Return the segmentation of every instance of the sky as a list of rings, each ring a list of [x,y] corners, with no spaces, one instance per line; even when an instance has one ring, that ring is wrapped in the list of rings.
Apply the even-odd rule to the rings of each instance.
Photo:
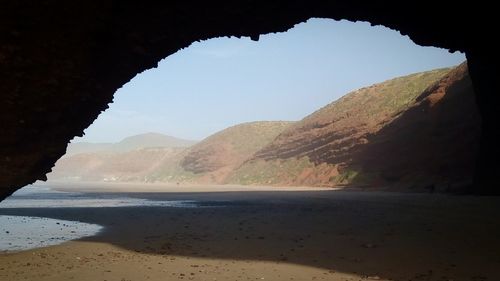
[[[72,142],[116,142],[128,136],[149,132],[157,132],[185,139],[200,140],[220,130],[239,123],[266,120],[299,120],[353,90],[399,76],[432,69],[457,65],[465,60],[464,54],[457,52],[453,54],[444,49],[418,46],[397,31],[363,22],[336,21],[327,19],[311,19],[283,33],[261,35],[258,41],[253,41],[248,38],[217,38],[195,43],[160,61],[158,67],[139,74],[115,93],[113,102],[85,132],[84,138],[75,138]]]

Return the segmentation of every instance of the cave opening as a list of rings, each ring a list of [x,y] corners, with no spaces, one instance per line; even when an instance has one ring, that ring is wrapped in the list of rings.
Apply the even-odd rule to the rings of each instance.
[[[487,195],[498,194],[495,185],[499,167],[494,164],[500,153],[496,141],[497,137],[496,106],[499,102],[495,93],[496,61],[497,57],[494,46],[476,30],[494,31],[492,11],[488,5],[455,6],[455,13],[449,14],[446,5],[435,6],[430,10],[423,4],[408,9],[404,4],[392,5],[393,10],[382,8],[376,3],[357,4],[317,2],[305,3],[295,2],[286,4],[275,2],[266,4],[244,5],[221,3],[192,6],[184,3],[155,5],[144,7],[136,3],[108,4],[100,6],[89,3],[60,5],[54,0],[31,6],[21,3],[9,3],[2,11],[2,30],[5,34],[0,55],[4,80],[2,91],[5,100],[2,118],[4,135],[2,148],[0,184],[4,198],[26,184],[45,179],[53,164],[63,155],[68,141],[88,127],[107,106],[116,90],[137,73],[155,66],[158,61],[195,41],[222,36],[248,36],[254,39],[267,32],[283,32],[296,23],[315,17],[366,21],[399,30],[419,45],[439,47],[466,53],[481,116],[481,133],[478,163],[470,193]],[[477,13],[481,15],[477,21],[459,21]],[[33,20],[26,22],[20,21],[21,17]],[[126,18],[138,19],[127,22]]]
[[[161,202],[174,201],[189,201],[194,195],[178,191],[166,195],[153,188],[146,195],[129,185],[122,190],[137,202],[129,206],[107,206],[103,208],[90,208],[82,205],[69,208],[5,208],[0,211],[3,215],[41,216],[61,220],[73,220],[105,226],[105,231],[94,237],[32,252],[0,256],[0,265],[16,263],[20,259],[26,267],[35,266],[43,268],[38,270],[22,270],[25,277],[51,278],[57,275],[67,278],[107,278],[111,272],[119,278],[164,280],[166,276],[182,279],[204,276],[208,278],[226,276],[231,280],[242,278],[281,280],[298,279],[355,279],[392,280],[416,278],[439,279],[491,279],[497,276],[498,248],[496,233],[500,233],[495,219],[498,214],[497,201],[493,198],[452,197],[443,195],[387,193],[339,192],[332,197],[332,192],[320,188],[312,192],[291,189],[280,193],[256,188],[242,198],[237,195],[241,190],[216,190],[197,199],[204,202],[191,209],[187,206],[162,208]],[[380,143],[395,132],[401,132],[396,141],[422,143],[422,139],[412,137],[412,130],[431,127],[439,130],[417,131],[439,142],[463,136],[464,129],[460,124],[473,127],[477,115],[466,110],[469,122],[433,123],[429,120],[415,117],[422,111],[428,111],[430,116],[454,120],[440,109],[441,100],[455,114],[463,113],[464,105],[474,104],[474,98],[448,99],[442,97],[448,90],[459,93],[471,91],[471,84],[464,78],[466,66],[462,65],[420,95],[414,100],[420,103],[397,120],[418,122],[390,122],[381,135],[371,138],[360,138],[360,143]],[[257,155],[267,160],[277,160],[279,165],[287,166],[282,159],[288,156],[289,150],[274,156],[275,145]],[[421,182],[417,189],[448,191],[449,183]],[[207,172],[192,157],[183,163],[194,173]],[[345,171],[338,180],[360,180],[359,171],[353,168]],[[103,192],[98,196],[121,202],[122,198],[102,184]],[[0,276],[18,276],[20,271],[15,266],[1,269]],[[387,146],[378,146],[389,160],[407,151],[391,150],[387,153]],[[398,173],[381,173],[381,178],[392,183],[402,180]],[[458,167],[439,165],[429,170],[442,175]],[[300,128],[321,128],[325,126],[324,120],[311,118],[313,122]],[[310,158],[325,156],[330,161],[337,160],[319,148]],[[45,262],[48,256],[55,266],[64,266],[65,270],[54,273],[53,267]],[[361,158],[371,164],[381,155],[375,154]],[[451,153],[464,152],[461,148],[447,143]],[[145,201],[160,204],[146,208],[136,208]],[[425,157],[420,164],[432,165],[435,159]],[[367,85],[361,92],[370,94],[374,88]],[[442,129],[455,133],[443,139]],[[140,162],[137,155],[131,155],[130,163]],[[361,113],[371,116],[377,113],[364,109]],[[345,119],[353,115],[348,112],[339,119]],[[396,161],[390,170],[403,164]],[[151,150],[151,155],[157,155],[159,150]],[[466,138],[465,143],[473,145],[472,141]],[[330,181],[333,175],[327,174],[326,178]],[[72,135],[80,133],[77,127]],[[102,267],[103,261],[111,265]],[[280,202],[287,207],[280,209]],[[98,191],[90,188],[89,193]]]
[[[58,162],[48,177],[55,180],[74,179],[83,181],[230,184],[333,186],[350,184],[380,187],[389,185],[417,191],[434,186],[440,191],[461,188],[472,180],[473,154],[450,158],[451,148],[446,152],[439,152],[453,134],[462,133],[471,136],[452,149],[465,150],[471,148],[478,132],[466,133],[476,122],[473,109],[458,105],[454,112],[463,111],[465,124],[451,133],[440,133],[447,125],[436,120],[459,118],[438,113],[434,117],[424,116],[411,117],[399,125],[394,120],[415,105],[414,101],[430,99],[420,94],[450,70],[437,70],[433,74],[423,72],[452,67],[464,62],[465,56],[458,52],[453,54],[441,49],[418,46],[397,32],[381,26],[375,27],[365,22],[336,21],[325,19],[312,19],[283,33],[262,35],[257,42],[247,38],[219,38],[195,43],[159,62],[158,67],[141,73],[118,90],[110,107],[85,131],[86,135],[70,144],[67,157]],[[395,147],[403,146],[403,139],[377,147],[363,148],[370,136],[382,131],[382,136],[371,137],[378,143],[383,138],[405,138],[388,127],[389,122],[393,127],[406,126],[406,134],[421,134],[420,145],[406,145],[400,152],[414,150],[423,155],[418,161],[408,161],[415,153],[384,161],[395,163],[378,170],[379,158]],[[328,138],[325,143],[309,148],[304,146],[286,147],[293,141],[316,142],[295,131],[306,128],[320,139]],[[360,131],[338,145],[335,139],[347,130]],[[318,110],[323,107],[346,111],[346,113],[321,114]],[[353,91],[361,92],[342,99],[339,109],[330,104]],[[271,142],[283,131],[291,135],[288,141],[282,137],[276,144]],[[351,116],[344,123],[334,124],[343,114]],[[135,148],[156,148],[156,150],[128,153]],[[472,89],[467,89],[464,100],[472,98]],[[345,160],[345,154],[356,154],[355,160]],[[109,152],[123,152],[111,160]],[[310,130],[317,123],[323,126],[322,130]],[[193,145],[194,140],[200,142],[189,149],[177,148]],[[348,149],[351,144],[357,147],[346,153],[340,151]],[[255,161],[254,153],[267,161]],[[376,85],[397,77],[401,80]],[[448,168],[449,161],[461,163]],[[360,114],[366,108],[372,116]],[[216,136],[221,134],[229,135],[227,140]],[[280,151],[279,141],[288,151]],[[421,76],[405,77],[422,71]],[[314,124],[304,120],[317,118]],[[174,138],[167,141],[161,134]],[[431,166],[422,161],[437,162]],[[355,106],[348,99],[358,100]],[[92,155],[80,152],[101,152]],[[422,130],[414,126],[433,128]],[[294,155],[293,150],[304,150]],[[383,150],[374,155],[372,150]],[[436,102],[442,98],[434,95]],[[420,110],[427,110],[422,103]],[[445,135],[442,139],[433,135]],[[405,165],[405,169],[394,168]],[[439,90],[446,91],[447,85]]]

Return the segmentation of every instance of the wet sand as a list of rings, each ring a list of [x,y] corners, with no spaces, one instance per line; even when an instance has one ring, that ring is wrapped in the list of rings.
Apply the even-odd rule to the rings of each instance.
[[[21,251],[56,245],[69,241],[79,239],[85,237],[94,236],[101,231],[102,227],[98,225],[82,223],[80,222],[60,220],[46,218],[19,216],[0,216],[0,253],[15,251]]]
[[[266,280],[498,280],[500,273],[500,198],[370,192],[357,192],[298,189],[277,192],[275,188],[241,191],[224,188],[211,192],[178,192],[177,187],[172,187],[171,193],[148,190],[125,194],[132,197],[155,200],[199,200],[201,208],[142,207],[1,209],[0,214],[32,216],[87,222],[104,226],[105,230],[96,236],[49,247],[14,253],[0,254],[0,280]],[[117,187],[106,192],[121,192]]]

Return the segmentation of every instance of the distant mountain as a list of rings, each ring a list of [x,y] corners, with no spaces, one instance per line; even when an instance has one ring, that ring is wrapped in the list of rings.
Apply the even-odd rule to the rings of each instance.
[[[57,161],[51,173],[47,175],[50,180],[105,181],[149,181],[148,176],[161,164],[169,159],[173,159],[188,147],[196,143],[195,141],[181,139],[157,133],[147,133],[128,137],[117,143],[72,143],[68,145],[67,154]]]
[[[152,147],[154,148],[141,148],[126,152],[104,152],[82,153],[73,155],[59,159],[56,164],[51,173],[47,175],[49,180],[86,181],[97,181],[120,182],[134,181],[135,182],[146,182],[151,181],[149,176],[157,167],[163,163],[165,159],[172,159],[186,148]]]
[[[109,153],[114,152],[125,152],[143,148],[154,147],[163,147],[167,148],[176,147],[187,147],[196,143],[196,141],[186,140],[157,133],[147,133],[128,137],[117,143],[100,143],[78,142],[69,144],[65,156],[69,156],[82,153],[105,152]]]
[[[134,150],[141,148],[156,147],[170,147],[168,148],[177,147],[188,147],[194,145],[196,141],[182,139],[178,138],[157,133],[144,133],[146,134],[135,135],[124,139],[115,145],[115,150],[122,152]]]
[[[417,188],[435,186],[446,189],[471,180],[474,163],[474,152],[477,147],[479,116],[475,106],[473,90],[465,63],[454,69],[439,69],[397,78],[357,90],[326,106],[287,128],[276,139],[259,151],[250,159],[229,175],[227,182],[245,184],[306,185],[321,185],[325,186],[344,185],[377,186],[394,186],[398,185]]]
[[[66,154],[62,157],[67,157],[73,155],[83,153],[91,153],[96,152],[109,151],[113,149],[113,143],[100,143],[80,142],[76,142],[74,143],[69,143],[66,150]]]
[[[257,151],[270,142],[292,122],[269,121],[239,124],[221,131],[190,147],[185,146],[191,142],[184,141],[156,134],[148,134],[131,137],[109,147],[103,146],[96,146],[102,150],[88,153],[71,154],[62,158],[56,163],[52,173],[48,175],[49,179],[62,180],[93,181],[133,181],[148,182],[152,181],[173,182],[184,181],[206,183],[222,183],[229,172],[240,165]]]

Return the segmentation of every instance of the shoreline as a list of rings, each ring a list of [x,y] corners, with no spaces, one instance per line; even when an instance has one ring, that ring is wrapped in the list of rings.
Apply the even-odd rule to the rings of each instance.
[[[101,225],[105,228],[98,235],[49,247],[0,255],[0,279],[7,280],[166,280],[396,280],[495,280],[500,274],[500,226],[496,220],[500,215],[500,198],[398,193],[312,190],[240,192],[216,189],[211,192],[123,192],[124,196],[149,200],[179,200],[183,198],[195,199],[203,204],[200,208],[141,207],[71,208],[34,208],[0,209],[0,215],[21,215],[80,221]]]
[[[61,191],[86,192],[124,192],[137,193],[166,192],[193,193],[202,192],[206,193],[215,192],[234,192],[261,191],[265,192],[270,191],[284,192],[289,191],[324,191],[345,190],[341,187],[320,187],[298,186],[274,186],[252,185],[218,184],[199,184],[183,183],[179,184],[173,183],[156,183],[112,182],[74,182],[53,181],[49,182],[38,182],[33,185],[47,187],[54,190]]]

